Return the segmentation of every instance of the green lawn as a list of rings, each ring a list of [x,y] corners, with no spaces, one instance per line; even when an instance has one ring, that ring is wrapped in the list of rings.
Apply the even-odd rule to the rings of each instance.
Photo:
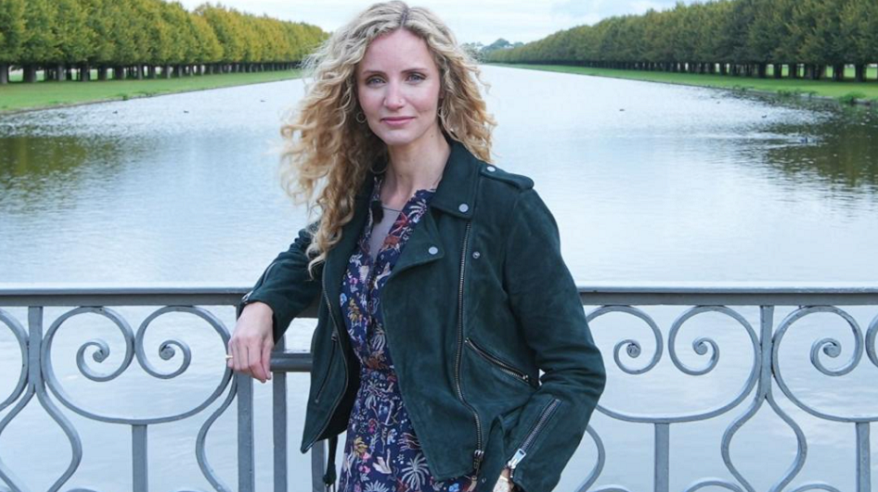
[[[301,76],[301,70],[226,74],[195,76],[171,79],[102,81],[80,82],[75,81],[57,82],[42,82],[30,84],[14,83],[0,86],[0,113],[26,109],[40,109],[56,106],[99,101],[125,100],[133,98],[242,85],[293,79]]]
[[[774,92],[780,94],[792,94],[801,93],[847,100],[853,97],[859,100],[871,100],[878,103],[878,81],[872,80],[864,83],[850,82],[833,82],[829,80],[818,81],[795,79],[763,79],[743,77],[642,71],[551,65],[509,64],[495,64],[509,67],[597,76],[666,83],[711,87],[726,89],[739,89]],[[869,75],[874,78],[876,72],[872,68]]]

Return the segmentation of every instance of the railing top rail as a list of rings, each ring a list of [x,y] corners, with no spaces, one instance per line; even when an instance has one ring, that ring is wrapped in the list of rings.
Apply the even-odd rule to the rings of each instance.
[[[869,305],[878,304],[878,283],[851,282],[817,283],[773,282],[752,283],[730,282],[676,282],[660,283],[654,282],[626,283],[603,282],[577,285],[583,304],[588,305],[618,304],[663,305],[721,304],[728,305]],[[184,283],[143,284],[136,286],[118,284],[28,283],[0,283],[0,306],[62,306],[98,304],[103,305],[234,305],[251,287],[224,284]]]

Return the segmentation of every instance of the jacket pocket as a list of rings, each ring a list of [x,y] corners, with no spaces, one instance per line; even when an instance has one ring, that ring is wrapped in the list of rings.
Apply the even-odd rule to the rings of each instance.
[[[339,340],[334,332],[331,337],[332,342],[332,346],[325,374],[319,387],[315,395],[314,403],[319,403],[320,399],[328,381],[330,378],[332,371],[334,360],[339,349]]]
[[[518,380],[526,384],[531,385],[532,381],[531,377],[523,371],[520,370],[508,363],[491,354],[477,344],[470,338],[465,338],[465,344],[477,354],[495,366],[502,371],[514,377]]]

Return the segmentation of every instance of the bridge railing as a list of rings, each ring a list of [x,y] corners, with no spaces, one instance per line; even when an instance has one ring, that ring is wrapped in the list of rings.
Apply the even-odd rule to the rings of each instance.
[[[872,491],[870,425],[878,420],[878,403],[844,411],[823,405],[798,391],[801,376],[788,381],[785,370],[802,372],[802,364],[789,369],[779,355],[789,333],[816,316],[836,318],[846,334],[841,338],[837,329],[820,334],[810,345],[807,369],[828,378],[842,378],[861,366],[878,365],[878,314],[864,324],[849,313],[852,308],[878,311],[878,286],[631,286],[606,284],[599,286],[580,286],[580,295],[593,333],[602,349],[609,372],[608,391],[617,382],[659,370],[676,371],[688,377],[702,377],[716,370],[721,357],[736,357],[744,372],[736,391],[712,407],[695,411],[635,412],[618,407],[616,400],[604,398],[596,411],[612,420],[651,425],[654,433],[652,455],[654,463],[653,491],[671,491],[671,426],[732,416],[717,447],[730,478],[701,478],[684,487],[685,492],[722,489],[740,492],[758,490],[736,465],[729,449],[737,433],[765,405],[789,426],[796,438],[796,455],[786,472],[769,488],[772,492],[843,491],[845,487],[823,482],[793,483],[808,458],[808,435],[777,399],[783,398],[814,418],[851,425],[855,462],[851,468],[856,492]],[[104,317],[123,337],[124,347],[113,347],[101,338],[85,340],[76,352],[76,368],[82,376],[96,383],[107,383],[127,373],[134,361],[150,378],[169,380],[185,374],[192,361],[192,350],[185,340],[174,336],[147,348],[151,323],[171,313],[181,313],[210,328],[225,350],[231,330],[212,309],[234,307],[247,288],[187,286],[132,288],[104,287],[37,287],[0,284],[0,332],[6,331],[17,341],[1,354],[4,359],[21,358],[20,372],[0,375],[13,388],[8,396],[0,394],[0,444],[6,428],[34,398],[63,431],[72,450],[70,464],[52,484],[50,491],[61,491],[82,462],[84,448],[77,430],[60,406],[91,421],[128,426],[131,431],[131,491],[149,491],[148,435],[150,426],[196,417],[206,418],[198,431],[194,449],[201,473],[215,491],[253,492],[256,488],[253,380],[225,369],[207,398],[186,410],[168,415],[143,417],[96,412],[64,388],[67,377],[58,377],[51,355],[55,337],[72,318],[87,315]],[[287,352],[282,340],[271,357],[272,387],[273,491],[302,490],[303,482],[289,483],[287,448],[287,373],[310,371],[311,354]],[[233,403],[237,405],[237,485],[226,484],[213,469],[205,451],[205,440],[214,423]],[[588,437],[597,452],[593,465],[574,490],[606,492],[629,491],[621,485],[600,485],[607,457],[605,442],[595,427],[588,427]],[[691,334],[720,323],[723,331],[736,331],[744,341],[734,352],[721,352],[720,337]],[[311,450],[311,490],[323,491],[322,477],[326,454],[322,441]],[[0,491],[29,491],[26,485],[0,457]],[[135,329],[116,307],[143,306],[152,310]],[[649,307],[675,310],[665,329]],[[117,349],[124,352],[112,369],[100,365]],[[45,319],[46,308],[69,308],[53,319]],[[165,363],[154,365],[147,353],[155,349]],[[313,318],[317,311],[313,305],[303,316]],[[12,315],[13,308],[26,313],[26,317]],[[641,337],[622,337],[631,329]],[[15,448],[16,444],[6,442],[1,448]],[[77,488],[70,491],[87,492],[91,489]],[[831,400],[833,395],[823,395],[822,401]],[[685,350],[683,340],[692,340]],[[787,311],[782,318],[775,311]]]

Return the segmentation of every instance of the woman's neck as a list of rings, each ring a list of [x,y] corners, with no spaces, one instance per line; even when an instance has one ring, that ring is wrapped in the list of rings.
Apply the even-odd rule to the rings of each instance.
[[[416,146],[412,145],[404,147],[388,147],[389,161],[382,186],[381,195],[382,202],[391,207],[401,208],[417,190],[434,188],[440,180],[451,149],[444,136],[438,130],[436,137],[427,139]]]

